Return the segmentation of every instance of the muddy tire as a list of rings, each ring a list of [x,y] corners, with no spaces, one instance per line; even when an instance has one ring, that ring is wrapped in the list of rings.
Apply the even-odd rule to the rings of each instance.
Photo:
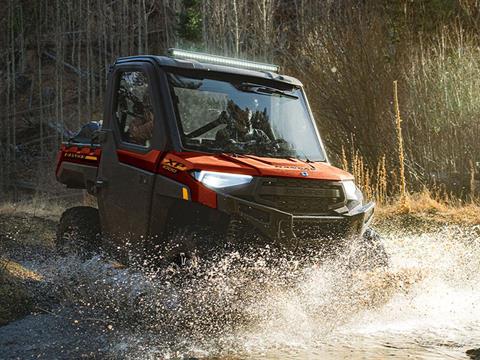
[[[354,268],[368,270],[380,268],[387,268],[390,264],[390,258],[384,246],[382,237],[375,231],[371,227],[365,231],[363,237],[359,241],[350,259],[350,265],[354,267]]]
[[[101,230],[98,210],[94,208],[85,206],[80,206],[67,209],[62,215],[57,228],[56,247],[58,251],[61,255],[75,254],[84,259],[89,257],[99,250],[101,243]]]

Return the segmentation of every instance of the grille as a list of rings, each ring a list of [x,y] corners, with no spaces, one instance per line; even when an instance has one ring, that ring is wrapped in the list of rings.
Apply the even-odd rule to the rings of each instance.
[[[262,179],[258,192],[257,201],[261,203],[295,215],[318,215],[331,213],[331,211],[344,205],[344,199],[343,188],[339,182],[335,182],[319,180],[287,179],[283,178]]]

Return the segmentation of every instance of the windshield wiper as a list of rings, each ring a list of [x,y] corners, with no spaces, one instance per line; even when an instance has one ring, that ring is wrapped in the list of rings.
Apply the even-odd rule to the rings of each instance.
[[[266,94],[276,94],[287,97],[295,99],[298,99],[298,96],[288,93],[279,89],[262,85],[250,83],[242,83],[236,88],[241,91],[248,92]]]
[[[304,151],[300,151],[303,156],[304,159],[300,158],[296,158],[299,160],[309,164],[311,163],[315,163],[316,161],[311,160],[306,154]]]

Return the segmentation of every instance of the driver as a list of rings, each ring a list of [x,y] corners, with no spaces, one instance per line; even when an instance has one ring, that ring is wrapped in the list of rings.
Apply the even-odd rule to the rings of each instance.
[[[136,144],[144,146],[149,146],[152,138],[154,123],[154,119],[153,108],[150,101],[150,97],[148,92],[146,92],[143,97],[143,102],[137,102],[134,106],[134,112],[135,116],[129,125],[129,137],[130,142]]]
[[[243,110],[230,99],[227,104],[227,109],[225,114],[227,126],[217,132],[215,140],[220,146],[229,144],[253,142],[256,143],[264,143],[270,140],[263,130],[253,128],[251,120],[252,112],[247,108]]]
[[[261,131],[271,140],[274,141],[275,139],[272,129],[270,125],[269,120],[267,113],[267,109],[266,108],[262,111],[256,110],[251,116],[250,120],[254,129]]]

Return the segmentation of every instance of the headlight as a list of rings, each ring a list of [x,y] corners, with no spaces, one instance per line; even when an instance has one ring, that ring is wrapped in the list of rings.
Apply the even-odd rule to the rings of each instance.
[[[355,181],[343,181],[343,184],[345,195],[346,200],[358,200],[356,192],[357,190],[356,186],[354,182]]]
[[[223,188],[227,187],[240,185],[247,184],[251,182],[253,177],[249,175],[236,174],[226,173],[207,171],[193,171],[192,174],[196,180],[201,182],[208,187],[215,188]]]
[[[343,187],[344,192],[345,190],[345,199],[346,201],[352,203],[349,205],[355,205],[353,206],[361,205],[363,201],[363,195],[359,188],[356,186],[354,181],[352,180],[348,180],[346,181],[342,181]]]

